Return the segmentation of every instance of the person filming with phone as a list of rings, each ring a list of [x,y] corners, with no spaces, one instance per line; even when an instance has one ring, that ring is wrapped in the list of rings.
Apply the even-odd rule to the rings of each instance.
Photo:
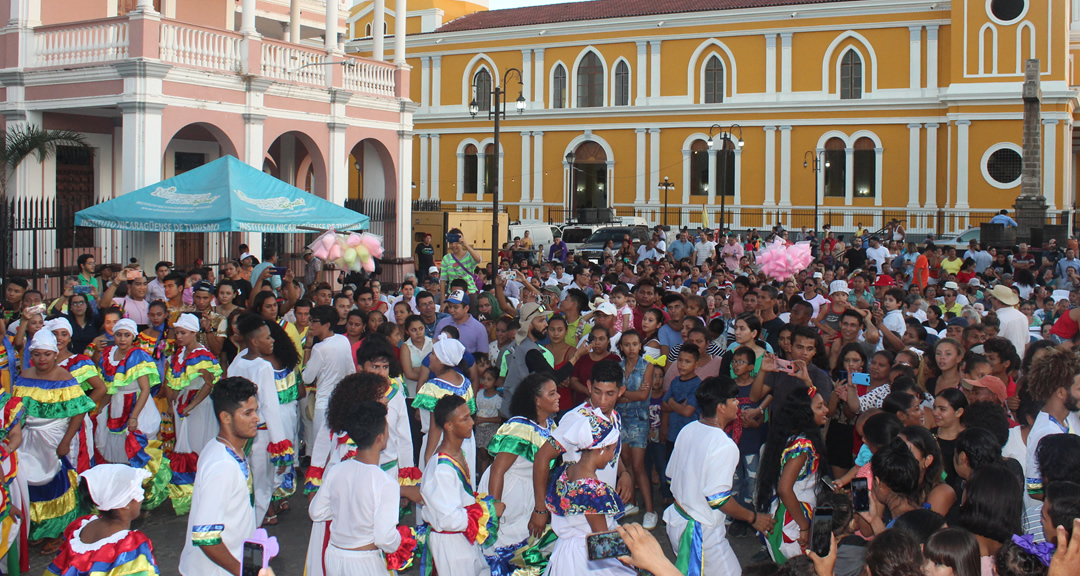
[[[125,317],[134,321],[141,331],[149,326],[148,312],[150,303],[146,299],[149,287],[147,277],[139,270],[127,268],[118,275],[118,280],[123,281],[127,287],[127,296],[117,297],[116,293],[121,281],[112,282],[101,296],[98,306],[102,310],[116,306],[123,310]]]
[[[766,355],[762,361],[761,369],[755,379],[750,394],[750,400],[754,402],[760,401],[770,392],[773,396],[772,407],[775,413],[781,411],[792,390],[809,386],[815,387],[828,404],[833,388],[831,377],[814,362],[823,348],[821,340],[814,329],[806,326],[796,326],[792,328],[791,361],[782,360],[771,354]]]
[[[448,286],[446,292],[450,293],[449,284],[457,279],[463,279],[467,284],[467,293],[472,294],[480,291],[473,273],[483,260],[481,256],[466,240],[461,230],[455,228],[450,230],[445,239],[447,251],[441,262],[442,279]]]

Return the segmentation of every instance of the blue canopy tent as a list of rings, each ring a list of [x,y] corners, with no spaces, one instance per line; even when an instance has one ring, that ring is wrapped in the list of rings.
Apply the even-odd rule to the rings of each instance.
[[[177,176],[77,212],[75,218],[75,225],[107,229],[146,232],[205,232],[302,233],[317,229],[360,230],[369,228],[369,217],[310,194],[250,166],[231,156],[226,156]]]

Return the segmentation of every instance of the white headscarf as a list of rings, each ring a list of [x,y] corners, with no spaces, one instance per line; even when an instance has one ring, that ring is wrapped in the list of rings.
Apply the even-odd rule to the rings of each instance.
[[[44,325],[45,329],[51,332],[54,332],[58,330],[66,330],[70,335],[73,331],[70,322],[65,318],[59,317],[46,321]]]
[[[451,366],[457,366],[461,361],[466,350],[463,344],[459,341],[451,338],[443,333],[433,347],[433,352],[444,365]]]
[[[114,327],[113,331],[116,332],[123,330],[130,332],[133,336],[137,336],[139,333],[136,323],[134,321],[125,318],[117,322]]]
[[[29,348],[32,351],[40,349],[47,350],[54,352],[58,352],[58,346],[56,336],[49,330],[40,330],[34,335]]]
[[[193,332],[200,332],[201,328],[199,321],[193,314],[185,313],[180,315],[179,319],[174,323],[174,327],[181,328]]]
[[[142,502],[144,497],[143,481],[152,475],[145,469],[132,467],[124,464],[99,464],[82,473],[80,477],[86,479],[91,497],[98,509],[102,511],[116,510],[125,507],[133,500]]]
[[[571,423],[560,427],[559,441],[567,449],[563,460],[574,462],[580,460],[581,452],[585,450],[600,449],[617,443],[619,438],[619,431],[612,421],[604,415],[600,409],[592,408],[589,417],[582,419],[573,419]]]

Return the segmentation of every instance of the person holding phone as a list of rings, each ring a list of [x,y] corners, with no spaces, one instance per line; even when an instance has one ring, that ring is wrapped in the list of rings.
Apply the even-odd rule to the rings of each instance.
[[[700,419],[687,425],[677,439],[667,467],[667,474],[671,479],[671,490],[676,502],[663,513],[669,540],[677,546],[678,565],[702,566],[702,574],[740,574],[739,562],[726,537],[725,519],[729,517],[750,524],[760,533],[767,533],[773,529],[773,517],[745,508],[732,498],[734,475],[741,458],[738,447],[723,429],[739,417],[738,386],[729,378],[722,376],[707,379],[699,385],[695,394],[701,413]],[[688,530],[693,536],[684,538]],[[700,542],[694,537],[700,532]]]
[[[106,309],[116,306],[124,311],[124,317],[133,320],[140,329],[149,325],[148,314],[149,303],[147,299],[148,289],[148,281],[141,271],[133,269],[124,269],[118,278],[127,285],[127,295],[123,297],[114,296],[121,282],[117,281],[110,284],[103,293],[98,303],[99,309]]]
[[[461,279],[468,283],[466,292],[470,294],[479,292],[480,287],[476,283],[474,272],[483,260],[480,254],[469,245],[460,229],[454,228],[446,236],[446,246],[447,252],[442,259],[440,266],[442,273],[442,280],[449,286],[446,291],[450,293],[449,284],[455,280]]]

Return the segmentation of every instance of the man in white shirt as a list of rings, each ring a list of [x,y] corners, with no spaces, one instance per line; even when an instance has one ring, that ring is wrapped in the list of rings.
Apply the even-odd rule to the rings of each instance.
[[[870,238],[870,245],[866,250],[867,259],[872,260],[878,274],[882,274],[882,265],[891,260],[889,250],[882,245],[880,239],[875,236]]]
[[[1023,357],[1026,347],[1030,340],[1027,317],[1015,307],[1019,302],[1019,297],[1012,289],[1007,286],[1000,284],[986,294],[986,299],[991,303],[1000,323],[999,336],[1008,339],[1014,346],[1017,354]]]
[[[700,266],[704,264],[707,259],[715,256],[716,243],[712,240],[713,236],[710,232],[705,238],[697,243],[694,248],[696,265]]]
[[[649,259],[655,262],[658,258],[662,257],[662,253],[656,249],[655,241],[650,239],[646,244],[639,246],[638,251],[638,258],[636,264],[642,263],[645,259]]]
[[[166,300],[164,289],[162,282],[172,269],[172,263],[165,261],[155,264],[155,278],[149,282],[145,299],[150,302],[158,300]]]
[[[330,434],[325,423],[325,415],[330,397],[338,383],[344,377],[355,373],[355,362],[350,342],[346,336],[334,334],[333,329],[338,317],[337,311],[332,306],[318,306],[311,310],[311,321],[307,343],[304,348],[305,361],[303,380],[306,385],[316,384],[316,402],[312,422],[316,433],[314,445],[311,451],[311,466],[308,472],[309,483],[313,477],[321,483],[322,468],[330,451]],[[317,340],[317,344],[310,344]]]

